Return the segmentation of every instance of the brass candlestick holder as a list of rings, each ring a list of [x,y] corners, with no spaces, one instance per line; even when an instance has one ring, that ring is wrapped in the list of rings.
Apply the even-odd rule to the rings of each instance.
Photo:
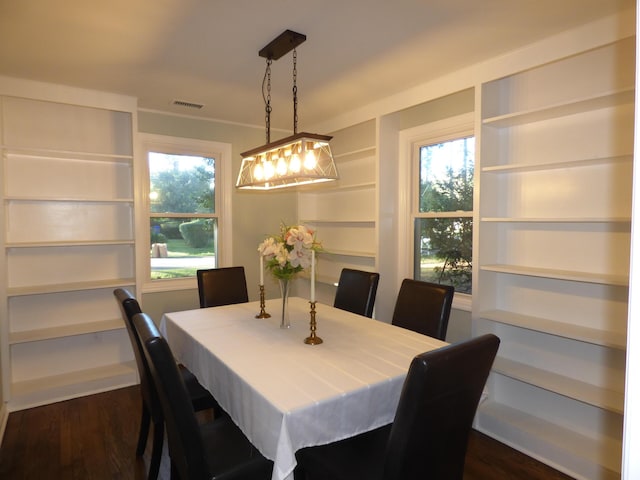
[[[259,285],[260,293],[260,313],[254,317],[257,318],[270,318],[271,316],[270,314],[265,311],[265,300],[264,289],[264,285]]]
[[[305,344],[313,345],[317,345],[323,343],[323,341],[320,337],[316,336],[316,312],[315,310],[316,304],[315,300],[314,302],[309,302],[311,307],[310,314],[310,336],[304,339]]]

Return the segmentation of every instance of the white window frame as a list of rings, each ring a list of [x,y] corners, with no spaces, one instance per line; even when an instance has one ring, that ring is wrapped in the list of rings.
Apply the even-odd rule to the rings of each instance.
[[[398,274],[402,278],[413,278],[414,254],[414,221],[417,216],[424,217],[430,215],[418,214],[418,193],[419,151],[421,146],[443,142],[469,136],[475,136],[473,113],[467,113],[400,131],[399,136],[399,180],[400,184],[399,213],[399,238],[398,238],[400,266]],[[453,301],[453,308],[466,311],[471,311],[473,295],[456,292]],[[473,250],[474,260],[478,252]],[[478,196],[476,191],[473,196]]]
[[[232,154],[231,144],[226,143],[162,135],[141,133],[138,137],[139,152],[136,173],[137,192],[136,205],[136,238],[137,276],[142,287],[143,293],[197,288],[197,278],[193,277],[175,279],[151,280],[150,252],[148,247],[150,235],[150,202],[149,198],[150,178],[148,160],[148,151],[198,156],[215,159],[216,203],[218,229],[217,262],[218,266],[230,266],[233,258],[232,245],[232,219],[231,198],[233,187],[231,158]]]

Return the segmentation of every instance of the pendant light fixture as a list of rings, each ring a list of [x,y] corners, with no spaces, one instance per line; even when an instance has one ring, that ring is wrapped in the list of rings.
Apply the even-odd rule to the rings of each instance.
[[[329,143],[331,136],[297,132],[297,56],[296,47],[306,40],[306,35],[287,30],[259,51],[259,56],[266,58],[266,69],[263,81],[263,96],[265,104],[266,144],[242,153],[242,162],[236,185],[237,189],[249,189],[268,190],[336,180],[338,175]],[[293,135],[273,142],[270,137],[271,91],[271,63],[293,50]]]

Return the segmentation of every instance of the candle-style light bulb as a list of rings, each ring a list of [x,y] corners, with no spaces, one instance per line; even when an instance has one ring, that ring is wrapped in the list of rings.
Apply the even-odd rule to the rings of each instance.
[[[301,163],[300,156],[296,153],[294,153],[291,157],[291,159],[289,165],[289,170],[294,173],[298,173],[300,171],[301,167]]]
[[[256,163],[256,164],[253,171],[254,177],[257,180],[262,180],[264,177],[263,167],[262,167],[261,163]]]
[[[274,176],[275,170],[274,166],[272,161],[266,161],[264,165],[264,178],[266,179],[270,179]]]
[[[287,164],[284,157],[280,157],[277,162],[276,169],[277,174],[280,176],[286,175],[287,171]]]
[[[304,166],[305,169],[310,170],[314,169],[316,166],[317,161],[316,158],[315,152],[312,150],[308,150],[305,155]]]

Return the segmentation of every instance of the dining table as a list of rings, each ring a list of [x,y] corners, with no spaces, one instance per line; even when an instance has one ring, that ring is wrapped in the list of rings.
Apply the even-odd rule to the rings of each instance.
[[[311,303],[304,298],[292,297],[287,301],[291,328],[280,328],[282,299],[271,299],[264,302],[264,311],[271,313],[271,318],[256,318],[260,311],[260,302],[253,302],[167,313],[162,316],[160,328],[177,360],[191,370],[248,438],[265,457],[274,461],[272,480],[292,480],[296,461],[295,454],[298,449],[332,442],[357,435],[393,422],[400,395],[411,360],[418,354],[445,346],[445,342],[381,321],[362,316],[317,302],[315,308],[316,335],[324,341],[314,346],[303,342],[310,335]]]

